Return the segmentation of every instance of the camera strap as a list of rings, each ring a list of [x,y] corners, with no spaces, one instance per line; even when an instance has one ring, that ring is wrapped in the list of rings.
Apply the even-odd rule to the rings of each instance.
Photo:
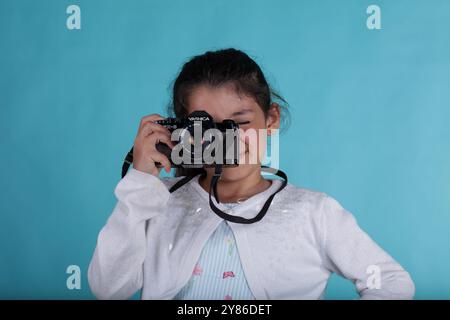
[[[209,197],[209,203],[212,210],[220,217],[225,220],[236,223],[245,224],[251,224],[260,221],[264,217],[268,210],[270,206],[275,195],[279,192],[286,186],[288,181],[287,176],[283,171],[272,168],[265,166],[261,166],[261,170],[277,175],[283,179],[282,183],[278,189],[267,199],[262,208],[259,212],[255,217],[249,219],[242,217],[238,216],[234,216],[226,213],[219,209],[214,203],[212,199],[212,192],[216,200],[219,204],[219,199],[217,193],[217,184],[221,174],[222,170],[222,165],[216,165],[214,175],[212,179],[210,188]]]
[[[217,191],[217,185],[222,173],[222,165],[218,163],[215,167],[215,171],[211,181],[209,195],[209,203],[211,208],[217,215],[223,219],[234,223],[245,224],[251,224],[260,221],[266,214],[271,204],[273,199],[277,193],[284,189],[288,181],[287,175],[282,171],[266,166],[261,166],[261,170],[267,172],[271,173],[283,179],[283,180],[279,188],[268,198],[259,212],[255,217],[248,219],[243,217],[231,215],[219,209],[213,202],[212,196],[214,196],[217,202],[220,203]],[[190,175],[184,177],[176,182],[169,190],[171,194],[181,187],[198,175]],[[125,176],[133,160],[133,147],[127,155],[122,166],[122,178]]]
[[[281,191],[287,184],[288,180],[287,175],[283,171],[279,170],[269,167],[265,166],[261,166],[261,170],[267,172],[271,173],[283,179],[283,181],[279,188],[267,199],[259,213],[254,217],[249,219],[238,216],[228,214],[221,210],[215,205],[213,201],[212,196],[214,196],[217,202],[220,203],[217,191],[217,185],[221,175],[222,171],[222,165],[216,165],[214,174],[211,181],[209,195],[209,203],[211,208],[217,215],[223,219],[234,223],[247,224],[251,224],[260,221],[264,217],[268,210],[271,204],[273,199],[277,193]],[[190,176],[186,176],[176,182],[169,190],[172,193],[191,180],[198,175],[192,175]]]

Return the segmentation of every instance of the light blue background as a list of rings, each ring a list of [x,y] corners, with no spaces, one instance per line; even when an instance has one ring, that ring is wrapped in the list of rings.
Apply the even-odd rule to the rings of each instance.
[[[92,298],[86,279],[86,272],[98,234],[115,204],[113,189],[119,180],[121,160],[133,141],[140,117],[152,113],[163,113],[169,100],[169,86],[183,63],[191,56],[208,50],[232,46],[246,51],[259,63],[274,86],[290,103],[293,123],[281,138],[281,166],[295,185],[329,193],[358,218],[360,225],[410,272],[416,284],[418,299],[450,298],[450,127],[447,122],[450,117],[450,1],[363,0],[321,1],[202,0],[188,1],[121,1],[101,0],[67,1],[1,0],[0,5],[0,110],[1,171],[0,232],[0,298]],[[329,286],[327,297],[340,299],[355,298],[355,290],[350,282],[334,276]],[[366,27],[366,7],[371,4],[379,4],[382,11],[382,30],[369,31]],[[66,289],[66,267],[72,264],[80,265],[82,272],[82,290]],[[82,30],[66,29],[66,6],[78,4],[82,11]]]

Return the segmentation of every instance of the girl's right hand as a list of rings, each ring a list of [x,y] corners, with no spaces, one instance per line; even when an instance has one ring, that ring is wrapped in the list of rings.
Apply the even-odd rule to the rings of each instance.
[[[157,168],[155,162],[158,162],[165,168],[166,172],[170,172],[171,166],[169,159],[163,154],[156,150],[156,144],[160,142],[165,144],[172,148],[174,146],[171,140],[171,134],[169,130],[163,126],[153,122],[159,120],[164,120],[164,118],[157,114],[151,114],[153,115],[146,116],[141,119],[137,135],[134,142],[133,153],[133,167],[137,170],[157,176],[158,176],[162,168]]]

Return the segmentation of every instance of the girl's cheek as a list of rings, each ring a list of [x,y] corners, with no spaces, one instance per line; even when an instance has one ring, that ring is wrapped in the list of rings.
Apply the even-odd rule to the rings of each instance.
[[[266,146],[266,142],[265,135],[262,130],[266,130],[264,129],[249,128],[245,129],[240,128],[240,133],[239,140],[239,152],[242,157],[247,150],[248,153],[245,159],[241,159],[247,164],[253,164],[260,163],[263,158],[265,154]]]

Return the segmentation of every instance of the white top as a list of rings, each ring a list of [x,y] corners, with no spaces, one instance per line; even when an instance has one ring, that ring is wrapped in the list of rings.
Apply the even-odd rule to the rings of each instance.
[[[409,299],[413,297],[415,289],[409,274],[359,227],[353,216],[331,197],[323,193],[296,187],[290,184],[276,195],[265,217],[260,221],[253,224],[229,224],[233,231],[247,282],[256,299],[320,299],[324,297],[325,289],[331,273],[335,272],[354,282],[362,299]],[[118,201],[111,215],[99,235],[97,245],[88,272],[88,279],[92,292],[100,299],[127,299],[142,288],[142,299],[172,299],[188,282],[205,243],[222,220],[209,207],[208,193],[198,184],[198,176],[172,194],[167,189],[181,178],[160,178],[131,168],[114,190]],[[272,185],[265,191],[251,197],[232,209],[213,201],[222,210],[230,214],[251,218],[257,214],[266,200],[280,186],[281,180],[273,180]],[[378,274],[382,278],[374,279]]]

